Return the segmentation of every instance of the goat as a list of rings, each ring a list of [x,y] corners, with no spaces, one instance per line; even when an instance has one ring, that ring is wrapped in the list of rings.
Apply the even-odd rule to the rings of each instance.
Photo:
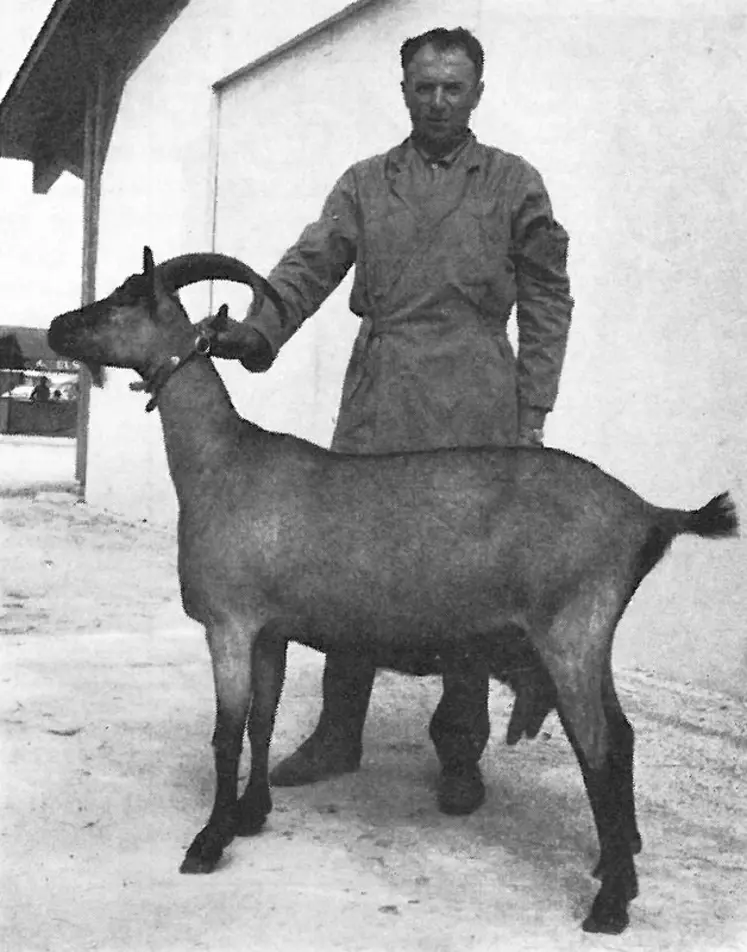
[[[142,274],[133,275],[107,298],[53,319],[47,338],[54,351],[86,363],[135,369],[160,410],[168,464],[179,502],[178,567],[184,610],[205,627],[215,683],[216,715],[213,743],[217,784],[211,816],[186,851],[181,873],[211,873],[233,836],[258,833],[271,809],[268,775],[269,745],[285,673],[287,641],[293,640],[323,651],[357,649],[386,666],[400,655],[440,655],[447,669],[495,672],[494,657],[507,657],[520,636],[530,644],[553,691],[539,715],[554,706],[579,762],[597,829],[601,855],[595,873],[602,883],[582,928],[592,932],[619,933],[629,924],[628,904],[639,893],[633,855],[642,848],[634,806],[633,767],[634,734],[615,693],[610,659],[615,628],[631,596],[680,533],[716,538],[737,534],[737,512],[727,492],[694,511],[655,507],[592,463],[558,450],[519,447],[455,449],[373,456],[339,455],[292,436],[269,432],[238,416],[209,355],[215,319],[192,325],[175,292],[184,285],[207,279],[226,279],[250,284],[256,308],[266,294],[278,299],[270,284],[241,262],[218,254],[184,255],[156,266],[146,247]],[[245,727],[251,746],[251,770],[245,792],[238,798],[238,765]]]

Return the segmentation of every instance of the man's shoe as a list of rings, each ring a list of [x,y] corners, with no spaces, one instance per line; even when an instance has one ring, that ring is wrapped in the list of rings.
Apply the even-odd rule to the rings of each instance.
[[[362,754],[360,746],[340,739],[320,738],[313,734],[292,754],[283,760],[269,773],[270,785],[282,787],[305,785],[355,771],[359,768]]]
[[[471,768],[464,768],[457,770],[443,770],[439,779],[437,798],[439,808],[443,813],[451,815],[469,815],[481,806],[485,798],[485,788],[479,767],[475,766]]]

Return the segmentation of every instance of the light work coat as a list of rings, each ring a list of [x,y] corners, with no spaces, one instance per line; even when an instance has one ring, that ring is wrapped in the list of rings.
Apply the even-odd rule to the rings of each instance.
[[[539,173],[523,158],[483,145],[472,136],[449,164],[428,163],[408,140],[386,153],[355,164],[342,175],[325,202],[320,218],[306,228],[268,276],[288,308],[285,322],[268,303],[253,322],[270,343],[273,355],[356,266],[349,308],[362,319],[345,378],[332,448],[341,452],[369,453],[516,442],[520,408],[553,409],[573,306],[566,269],[567,233],[553,218],[551,204]],[[515,303],[520,344],[515,358],[505,331]]]

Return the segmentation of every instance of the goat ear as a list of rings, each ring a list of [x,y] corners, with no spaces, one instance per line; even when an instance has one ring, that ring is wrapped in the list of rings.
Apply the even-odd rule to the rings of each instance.
[[[164,275],[161,267],[155,267],[151,248],[145,245],[143,255],[143,275],[146,279],[147,285],[151,299],[154,305],[159,294],[172,294],[174,290],[164,279]]]
[[[154,265],[152,250],[149,246],[144,246],[143,253],[143,275],[146,279],[147,291],[150,302],[150,308],[153,315],[157,315],[157,308],[158,290],[161,286],[158,272]]]
[[[229,310],[228,305],[224,303],[220,306],[214,321],[213,326],[214,330],[219,331],[223,330],[227,327],[229,318]]]
[[[143,275],[150,275],[154,269],[154,263],[153,254],[151,248],[147,246],[144,246],[143,251]]]

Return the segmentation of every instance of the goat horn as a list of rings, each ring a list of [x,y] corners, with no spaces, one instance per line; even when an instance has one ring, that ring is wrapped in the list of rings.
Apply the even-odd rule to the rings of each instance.
[[[157,269],[165,285],[175,291],[182,287],[206,280],[227,280],[249,285],[255,294],[250,314],[255,315],[262,306],[265,297],[269,297],[280,313],[281,319],[285,317],[285,308],[279,295],[269,282],[250,267],[238,259],[218,253],[204,252],[181,255],[167,260],[158,265]]]

